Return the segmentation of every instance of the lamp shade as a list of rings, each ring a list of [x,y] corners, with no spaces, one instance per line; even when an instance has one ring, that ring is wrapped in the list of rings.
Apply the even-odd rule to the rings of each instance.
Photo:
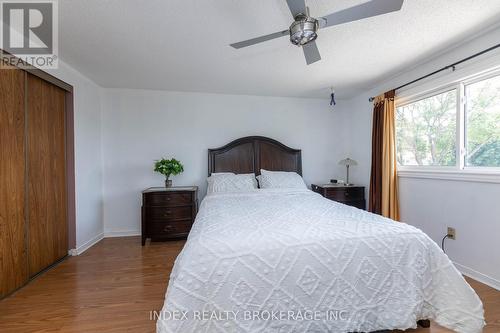
[[[339,165],[350,166],[354,166],[358,165],[357,161],[354,160],[349,158],[345,158],[347,159],[344,159],[338,162]]]

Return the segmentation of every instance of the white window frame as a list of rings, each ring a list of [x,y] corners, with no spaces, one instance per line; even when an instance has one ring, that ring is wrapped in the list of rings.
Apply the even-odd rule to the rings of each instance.
[[[395,107],[397,108],[406,106],[413,103],[435,96],[441,94],[455,90],[457,91],[457,99],[456,103],[460,103],[460,92],[456,84],[448,84],[421,94],[411,96],[411,97],[403,99],[397,99]],[[420,170],[433,171],[446,170],[451,171],[457,169],[457,165],[455,166],[438,166],[424,165],[420,166],[404,165],[398,165],[398,170]],[[459,129],[459,120],[457,116],[457,126],[456,131],[460,130]],[[458,131],[457,133],[457,145],[457,150],[459,145],[458,142]]]
[[[434,89],[400,98],[396,97],[396,108],[402,107],[419,101],[437,95],[453,90],[457,90],[456,113],[456,166],[409,166],[397,165],[398,177],[422,178],[452,180],[500,183],[500,167],[487,167],[465,166],[466,150],[465,114],[467,103],[465,92],[465,86],[492,78],[500,75],[500,69],[496,69],[442,85]]]
[[[465,127],[465,112],[467,103],[467,99],[465,95],[465,86],[466,86],[496,77],[500,77],[500,70],[495,70],[480,75],[476,75],[469,78],[463,81],[463,85],[464,89],[463,93],[464,103],[463,108],[464,106],[464,111],[463,115],[464,119],[464,132],[463,136],[464,142],[463,144],[464,154],[463,160],[464,170],[469,170],[477,172],[487,172],[500,173],[500,167],[491,167],[469,166],[465,166],[465,158],[466,144],[465,140],[466,136]]]

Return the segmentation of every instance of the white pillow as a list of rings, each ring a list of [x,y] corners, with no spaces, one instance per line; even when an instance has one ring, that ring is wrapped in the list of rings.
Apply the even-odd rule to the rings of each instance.
[[[252,190],[257,189],[257,182],[253,173],[249,174],[218,173],[214,173],[209,177],[207,178],[208,186],[207,190],[207,194],[215,193],[220,192],[238,192]]]
[[[303,179],[300,175],[295,172],[269,171],[261,169],[261,174],[258,178],[259,182],[259,187],[264,189],[267,188],[285,188],[306,189],[307,187]]]

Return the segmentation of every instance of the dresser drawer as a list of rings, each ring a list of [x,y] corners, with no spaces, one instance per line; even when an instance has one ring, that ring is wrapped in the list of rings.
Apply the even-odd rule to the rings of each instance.
[[[173,237],[177,235],[183,235],[188,234],[191,228],[191,220],[180,220],[182,221],[160,222],[152,222],[148,227],[148,231],[152,236],[154,238],[166,238]]]
[[[173,206],[188,205],[193,202],[192,192],[168,192],[162,193],[156,192],[154,193],[146,193],[144,196],[144,201],[145,205],[150,206]]]
[[[143,205],[142,206],[141,231],[141,242],[144,247],[148,238],[157,241],[183,238],[187,237],[194,221],[197,213],[198,204],[197,200],[198,196],[198,188],[195,186],[178,186],[180,187],[158,188],[148,188],[142,192]]]
[[[146,210],[146,218],[147,218],[153,221],[166,221],[184,219],[191,219],[193,210],[192,206],[180,206],[178,207],[148,207]]]
[[[360,200],[340,201],[338,201],[345,204],[351,206],[361,209],[365,210],[366,208],[366,203],[364,199],[360,199]]]
[[[359,187],[357,188],[327,188],[326,190],[325,197],[336,201],[342,201],[357,200],[364,199],[364,188]]]
[[[352,206],[362,209],[366,209],[365,195],[365,187],[359,186],[351,186],[333,185],[329,184],[325,185],[318,185],[312,184],[311,189],[316,192],[328,199]]]

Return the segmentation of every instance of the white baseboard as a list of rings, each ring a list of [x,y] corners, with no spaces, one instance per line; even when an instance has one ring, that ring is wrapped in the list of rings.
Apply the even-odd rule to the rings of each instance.
[[[68,250],[68,255],[73,256],[77,256],[81,254],[97,243],[104,238],[123,237],[136,236],[140,236],[141,232],[137,230],[130,230],[128,231],[107,231],[103,233],[99,234],[91,239],[80,246],[76,248]]]
[[[83,244],[74,249],[71,249],[68,251],[68,255],[73,256],[77,256],[83,253],[91,247],[97,243],[104,238],[104,234],[100,233],[94,237]]]
[[[139,230],[126,230],[122,231],[106,231],[104,232],[104,236],[105,238],[122,237],[139,236],[141,235],[141,231]]]
[[[455,262],[454,263],[454,264],[459,271],[464,275],[475,280],[487,285],[497,290],[500,290],[500,281],[493,278],[468,267]]]

